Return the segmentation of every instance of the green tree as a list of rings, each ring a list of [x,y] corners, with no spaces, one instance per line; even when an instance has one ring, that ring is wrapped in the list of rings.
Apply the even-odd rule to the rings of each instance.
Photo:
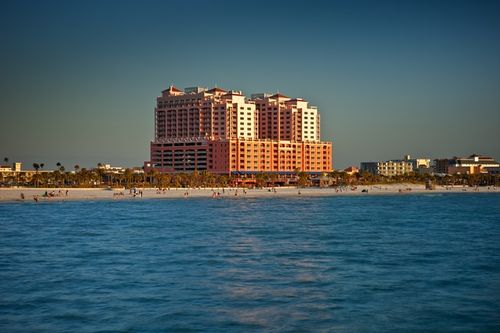
[[[66,183],[66,177],[65,168],[59,161],[57,164],[59,173],[57,175],[58,181],[58,185],[60,186],[62,185],[63,187]]]
[[[130,188],[130,184],[133,179],[133,174],[131,169],[130,168],[126,168],[124,172],[124,179],[126,184],[126,188]]]
[[[38,187],[38,172],[40,168],[40,164],[38,163],[33,163],[33,167],[35,170],[36,171],[35,176],[35,187]]]
[[[304,171],[300,171],[298,174],[298,178],[297,185],[301,187],[304,187],[309,185],[309,179],[308,175]]]
[[[153,168],[147,173],[148,177],[148,181],[152,187],[153,186],[157,183],[158,170]]]

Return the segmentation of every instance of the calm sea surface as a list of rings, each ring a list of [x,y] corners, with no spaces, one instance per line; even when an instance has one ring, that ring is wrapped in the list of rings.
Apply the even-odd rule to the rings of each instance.
[[[250,331],[301,332],[500,332],[500,195],[494,194],[431,195],[258,199],[189,199],[44,203],[0,203],[0,332],[246,332]]]

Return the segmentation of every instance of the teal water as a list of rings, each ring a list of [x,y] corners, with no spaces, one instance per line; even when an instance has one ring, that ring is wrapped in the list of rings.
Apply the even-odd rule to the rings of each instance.
[[[448,194],[444,195],[424,195],[259,199],[203,199],[30,203],[0,203],[0,332],[316,332],[500,332],[500,194]]]

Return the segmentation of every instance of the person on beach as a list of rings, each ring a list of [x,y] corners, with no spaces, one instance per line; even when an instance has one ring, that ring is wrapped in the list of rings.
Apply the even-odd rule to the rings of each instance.
[[[24,193],[22,193],[20,194],[22,201],[23,199],[24,201],[25,197]]]

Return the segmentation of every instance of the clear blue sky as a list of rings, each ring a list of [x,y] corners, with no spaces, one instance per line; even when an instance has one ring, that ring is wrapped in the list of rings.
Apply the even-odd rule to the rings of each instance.
[[[94,166],[99,162],[125,166],[141,165],[149,156],[149,142],[153,137],[153,113],[156,96],[171,83],[181,87],[197,85],[242,90],[246,93],[279,91],[292,97],[303,97],[320,108],[322,139],[334,141],[334,167],[341,168],[364,161],[400,158],[404,154],[431,158],[483,153],[500,159],[500,1],[311,1],[268,3],[264,1],[243,2],[233,1],[132,1],[3,1],[0,5],[0,154],[25,163],[44,162],[48,169],[61,162],[69,169],[77,163],[84,167]]]

